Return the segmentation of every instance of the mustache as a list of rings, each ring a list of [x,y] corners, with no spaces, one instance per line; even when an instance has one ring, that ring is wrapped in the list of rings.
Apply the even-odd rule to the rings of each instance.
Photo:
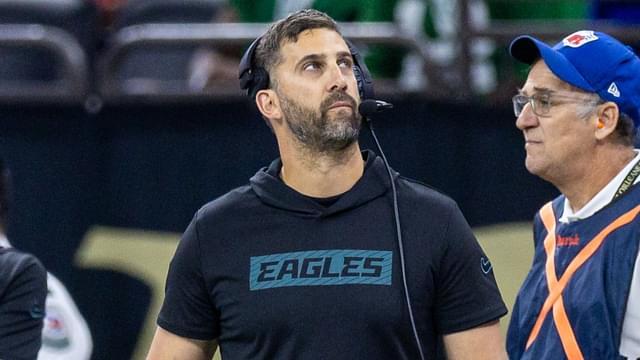
[[[335,92],[331,94],[324,100],[322,102],[320,106],[321,113],[327,112],[330,106],[339,101],[344,102],[348,102],[354,110],[356,107],[356,100],[345,92],[341,91],[339,92]]]

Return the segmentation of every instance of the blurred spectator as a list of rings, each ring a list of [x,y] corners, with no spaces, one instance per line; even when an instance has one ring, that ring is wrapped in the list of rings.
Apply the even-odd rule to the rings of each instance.
[[[47,286],[46,271],[38,259],[32,255],[11,248],[3,234],[4,230],[7,210],[7,191],[9,175],[0,161],[0,359],[35,359],[40,348],[42,340],[41,336],[45,311],[45,300],[47,293]]]
[[[47,278],[48,292],[46,300],[46,314],[42,336],[42,347],[38,355],[38,360],[89,360],[91,357],[93,345],[91,334],[87,325],[84,319],[64,285],[54,276],[50,273],[47,273]]]
[[[401,0],[395,10],[396,21],[408,34],[427,40],[427,47],[432,61],[438,68],[437,72],[424,71],[424,60],[416,54],[410,54],[404,59],[402,67],[403,71],[400,80],[402,88],[406,90],[419,90],[427,88],[438,97],[438,91],[448,90],[462,85],[459,70],[460,52],[460,0]],[[471,88],[477,93],[486,93],[493,90],[495,86],[495,70],[489,60],[494,47],[490,41],[482,39],[471,43]],[[479,29],[487,27],[489,23],[488,10],[484,0],[468,0],[469,27]],[[438,79],[424,77],[427,73],[438,77]]]
[[[242,49],[236,46],[219,45],[215,48],[209,47],[204,47],[197,50],[194,55],[189,66],[189,74],[188,85],[189,89],[195,92],[206,91],[217,88],[237,88],[239,59],[241,55]],[[240,22],[238,14],[234,8],[228,5],[221,5],[211,22],[217,23]],[[259,0],[255,5],[259,5]]]
[[[14,249],[0,245],[0,359],[35,359],[42,343],[41,334],[45,312],[45,301],[47,289],[46,271],[41,263],[32,255],[18,251]]]
[[[0,359],[34,359],[43,360],[90,360],[93,345],[88,326],[65,287],[56,277],[46,271],[40,262],[34,256],[14,250],[5,235],[5,230],[9,206],[10,182],[9,172],[0,159]]]

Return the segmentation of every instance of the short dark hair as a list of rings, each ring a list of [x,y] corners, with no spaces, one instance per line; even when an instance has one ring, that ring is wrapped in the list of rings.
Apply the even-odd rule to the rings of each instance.
[[[255,66],[264,68],[270,74],[275,67],[282,61],[282,57],[280,53],[281,47],[285,41],[289,41],[293,42],[297,41],[299,34],[307,30],[322,28],[332,30],[341,35],[336,22],[326,14],[317,10],[311,9],[305,9],[290,14],[285,18],[274,23],[261,38],[256,48],[254,62]],[[270,86],[274,85],[274,79],[270,76]]]

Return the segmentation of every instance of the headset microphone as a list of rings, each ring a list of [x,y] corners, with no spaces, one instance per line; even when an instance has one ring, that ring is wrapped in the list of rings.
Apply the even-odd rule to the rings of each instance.
[[[364,117],[368,118],[370,116],[383,111],[393,108],[393,104],[381,100],[367,99],[361,102],[358,108],[359,113]]]
[[[421,360],[425,360],[420,339],[418,334],[413,312],[407,281],[401,225],[398,204],[398,196],[394,176],[376,135],[371,121],[370,116],[393,108],[392,104],[381,100],[367,99],[362,101],[358,107],[358,111],[362,116],[367,124],[373,139],[382,158],[388,174],[392,189],[394,217],[396,230],[396,236],[398,245],[401,275],[403,284],[405,299],[408,309],[409,317],[413,334],[419,353]]]

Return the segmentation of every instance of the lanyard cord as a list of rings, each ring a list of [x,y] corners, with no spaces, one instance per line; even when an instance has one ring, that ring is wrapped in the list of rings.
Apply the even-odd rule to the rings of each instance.
[[[633,185],[640,174],[640,159],[629,172],[623,181],[618,188],[612,200],[617,198],[623,194]]]

